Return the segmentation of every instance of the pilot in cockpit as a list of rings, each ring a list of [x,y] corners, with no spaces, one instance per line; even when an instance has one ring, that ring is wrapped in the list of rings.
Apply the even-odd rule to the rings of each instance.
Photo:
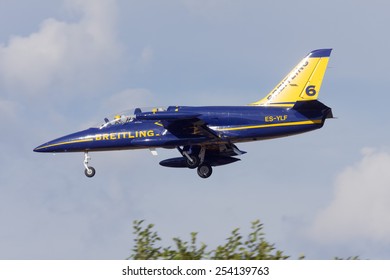
[[[121,122],[121,118],[120,115],[115,115],[114,118],[114,124],[119,124]]]

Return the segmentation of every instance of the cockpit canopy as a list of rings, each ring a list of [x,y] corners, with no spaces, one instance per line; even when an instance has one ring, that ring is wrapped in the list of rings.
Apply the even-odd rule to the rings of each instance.
[[[145,108],[140,108],[130,109],[104,118],[104,123],[98,125],[99,129],[101,129],[114,125],[122,125],[136,120],[136,115],[142,113],[152,113],[166,111],[171,109],[171,107],[168,108],[164,107],[143,107]]]

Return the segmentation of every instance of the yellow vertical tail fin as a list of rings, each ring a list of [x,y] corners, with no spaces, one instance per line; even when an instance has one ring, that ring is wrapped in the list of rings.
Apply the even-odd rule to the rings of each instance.
[[[266,97],[256,102],[249,104],[251,105],[266,106],[272,106],[293,107],[297,101],[305,101],[316,100],[318,96],[326,69],[331,51],[333,49],[319,49],[311,52],[277,85]]]

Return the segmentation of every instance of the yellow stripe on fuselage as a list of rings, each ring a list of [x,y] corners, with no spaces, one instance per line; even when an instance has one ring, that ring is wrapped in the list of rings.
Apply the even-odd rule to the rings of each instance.
[[[243,126],[227,128],[217,129],[215,130],[222,131],[232,131],[239,130],[254,129],[261,128],[274,127],[289,126],[302,125],[321,124],[322,122],[322,120],[306,120],[308,121],[290,122],[281,123],[271,124],[259,125],[247,126]]]
[[[57,143],[44,146],[40,147],[39,148],[38,150],[47,148],[52,147],[64,145],[69,144],[79,143],[88,142],[94,141],[94,139],[92,138],[87,138],[89,139],[84,139],[74,140],[70,141],[62,142]]]

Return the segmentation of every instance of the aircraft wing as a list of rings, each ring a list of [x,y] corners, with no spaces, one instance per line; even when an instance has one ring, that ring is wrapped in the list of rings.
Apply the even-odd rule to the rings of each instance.
[[[232,143],[227,139],[222,138],[217,132],[209,128],[204,120],[202,120],[200,114],[189,112],[176,112],[162,111],[164,112],[145,113],[137,114],[136,119],[155,120],[157,124],[163,126],[168,131],[177,137],[183,139],[194,139],[201,140],[201,142],[207,142],[206,147],[208,152],[207,155],[208,159],[214,166],[217,165],[227,164],[238,160],[234,156],[245,154],[246,152],[240,150]],[[184,165],[182,163],[178,165]]]
[[[163,111],[165,112],[147,113],[141,113],[136,115],[136,118],[142,120],[155,120],[171,133],[176,136],[180,138],[195,138],[200,137],[217,140],[222,140],[218,134],[213,130],[209,128],[203,120],[199,118],[201,115],[196,113],[180,112],[175,112]]]
[[[211,129],[207,127],[206,123],[202,120],[198,118],[194,118],[192,119],[183,120],[165,121],[161,121],[162,125],[171,133],[179,138],[184,137],[184,138],[189,137],[204,137],[211,140],[222,140],[217,133]]]

